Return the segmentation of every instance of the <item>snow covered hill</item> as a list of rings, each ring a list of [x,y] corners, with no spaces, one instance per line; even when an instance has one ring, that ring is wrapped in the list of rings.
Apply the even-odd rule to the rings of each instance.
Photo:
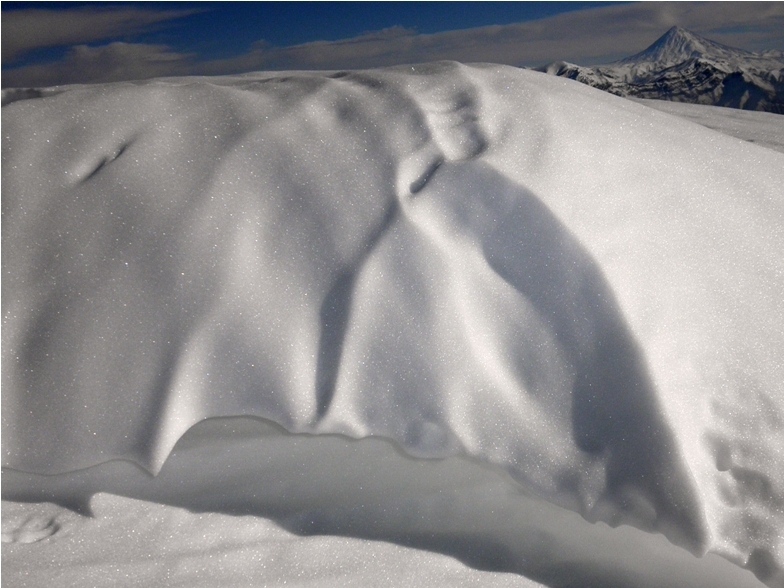
[[[617,95],[722,106],[745,109],[784,113],[784,54],[773,50],[762,53],[753,53],[721,45],[678,27],[673,27],[643,52],[610,64],[588,67],[562,62],[555,62],[536,69],[549,74],[570,78]]]
[[[93,493],[108,493],[197,511],[270,517],[290,531],[389,541],[458,558],[476,568],[517,574],[548,586],[760,586],[750,573],[721,559],[687,554],[721,554],[772,586],[780,586],[784,561],[784,426],[784,261],[784,155],[585,86],[509,66],[440,63],[357,72],[270,72],[220,78],[189,78],[47,89],[3,106],[2,173],[3,338],[2,425],[4,499],[53,501],[86,511]],[[83,541],[70,519],[19,517],[4,533],[3,572],[73,550],[68,541]],[[206,554],[225,546],[200,542]]]

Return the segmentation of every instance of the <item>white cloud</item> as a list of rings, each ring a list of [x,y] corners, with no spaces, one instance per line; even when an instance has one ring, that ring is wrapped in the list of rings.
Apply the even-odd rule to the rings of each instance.
[[[126,7],[114,8],[82,7],[66,10],[26,9],[2,12],[2,62],[12,61],[29,50],[37,48],[93,42],[107,39],[120,35],[139,32],[157,23],[178,18],[199,12],[195,10],[175,10],[167,11],[140,9]]]
[[[192,72],[191,55],[172,52],[166,45],[133,44],[120,42],[115,42],[104,46],[94,47],[83,45],[72,47],[65,59],[60,62],[27,66],[7,71],[3,75],[3,86],[8,87],[48,86],[75,83],[91,83],[141,79],[163,76],[186,75]]]

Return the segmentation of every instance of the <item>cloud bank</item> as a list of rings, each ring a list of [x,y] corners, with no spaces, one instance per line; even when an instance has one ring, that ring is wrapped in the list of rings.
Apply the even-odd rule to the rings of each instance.
[[[742,3],[662,3],[623,4],[565,13],[539,20],[426,34],[398,26],[336,41],[317,41],[277,48],[261,40],[250,46],[244,54],[217,60],[201,60],[197,54],[176,52],[171,46],[113,42],[96,48],[83,44],[98,39],[107,39],[117,27],[140,27],[183,16],[186,11],[163,12],[130,10],[103,12],[80,9],[57,14],[62,26],[46,25],[39,34],[25,41],[21,40],[34,22],[32,11],[23,16],[3,15],[3,53],[17,54],[33,45],[79,43],[59,62],[26,66],[5,70],[3,77],[3,87],[37,86],[141,79],[162,76],[231,74],[257,70],[314,69],[354,69],[443,60],[466,62],[490,62],[522,66],[539,65],[557,59],[588,65],[607,62],[641,51],[671,26],[678,25],[725,44],[752,50],[784,49],[784,2]],[[47,14],[43,22],[48,23],[51,15]]]
[[[2,16],[2,57],[4,63],[12,61],[33,49],[100,41],[121,35],[126,35],[140,32],[158,23],[194,14],[197,10],[183,10],[161,11],[123,7],[118,9],[108,8],[81,7],[67,10],[28,9],[4,12]]]

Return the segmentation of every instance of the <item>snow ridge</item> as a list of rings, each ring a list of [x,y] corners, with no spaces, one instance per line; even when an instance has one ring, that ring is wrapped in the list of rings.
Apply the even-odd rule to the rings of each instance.
[[[439,63],[361,72],[265,72],[225,78],[159,80],[69,88],[3,106],[3,395],[3,467],[56,475],[116,460],[135,461],[157,474],[184,433],[205,419],[254,415],[295,434],[385,438],[416,459],[462,456],[503,469],[522,491],[596,521],[654,531],[698,553],[711,549],[771,579],[783,568],[784,475],[780,467],[784,436],[784,310],[782,155],[700,127],[627,101],[557,78],[503,66]]]

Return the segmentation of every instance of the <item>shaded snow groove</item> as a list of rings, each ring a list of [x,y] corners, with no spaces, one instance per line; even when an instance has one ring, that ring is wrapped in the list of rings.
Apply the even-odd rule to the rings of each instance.
[[[426,145],[399,166],[397,184],[402,188],[408,184],[408,191],[401,189],[379,225],[370,236],[358,260],[339,274],[323,300],[319,313],[320,329],[316,375],[316,411],[314,425],[321,421],[328,411],[334,396],[356,280],[365,263],[398,215],[401,203],[420,192],[425,187],[442,164],[449,161],[465,161],[479,157],[488,145],[485,134],[478,125],[478,91],[465,79],[456,94],[431,92],[419,106],[420,96],[409,96],[410,102],[426,127],[429,139]],[[383,86],[381,82],[365,75],[348,72],[338,72],[329,78],[376,90]],[[430,68],[420,67],[422,76],[430,73]],[[412,182],[407,179],[412,173],[417,174]],[[411,168],[411,159],[416,159]]]
[[[396,218],[399,206],[393,203],[388,209],[382,221],[368,239],[368,244],[355,264],[339,274],[323,300],[319,313],[320,323],[320,331],[316,372],[316,418],[314,424],[318,423],[327,413],[333,399],[338,375],[356,279],[367,259],[372,253],[376,245]]]
[[[110,155],[100,158],[92,170],[87,172],[81,181],[86,182],[95,176],[107,165],[115,161],[124,153],[131,143],[122,144],[116,152]]]
[[[415,194],[422,190],[431,177],[443,163],[443,159],[434,159],[425,170],[420,177],[413,181],[410,185],[410,190],[411,194]]]

